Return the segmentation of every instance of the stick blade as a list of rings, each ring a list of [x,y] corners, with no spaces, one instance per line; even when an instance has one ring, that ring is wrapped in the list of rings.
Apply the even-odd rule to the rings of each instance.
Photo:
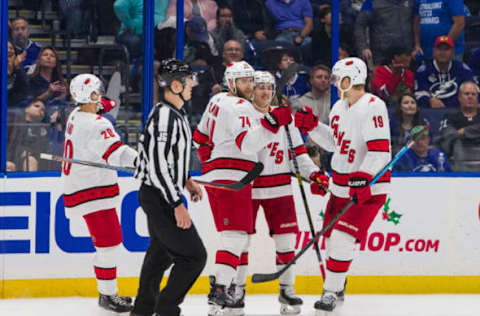
[[[276,273],[265,274],[259,273],[253,273],[251,281],[254,283],[260,283],[265,282],[272,281],[278,278],[280,274]]]

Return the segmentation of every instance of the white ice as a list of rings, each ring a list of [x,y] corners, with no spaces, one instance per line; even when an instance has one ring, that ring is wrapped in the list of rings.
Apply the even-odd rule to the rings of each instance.
[[[333,312],[325,316],[467,316],[480,315],[480,295],[347,295],[346,301]],[[101,309],[97,305],[97,298],[87,298],[75,297],[73,298],[10,299],[0,300],[0,315],[5,316],[17,315],[26,316],[41,316],[45,315],[52,316],[88,316],[128,315],[128,313],[120,314],[110,313]],[[262,316],[279,315],[279,306],[276,295],[249,295],[246,299],[246,307],[245,311],[247,316]],[[207,316],[206,295],[188,295],[181,307],[183,316]],[[318,296],[310,295],[303,295],[304,303],[301,315],[315,316],[313,305]]]

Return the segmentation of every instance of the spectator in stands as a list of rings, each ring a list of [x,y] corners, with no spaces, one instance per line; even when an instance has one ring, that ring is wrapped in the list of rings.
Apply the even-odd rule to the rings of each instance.
[[[320,24],[313,30],[312,37],[312,59],[315,64],[322,63],[322,64],[331,65],[331,49],[332,27],[332,10],[330,6],[327,6],[322,9],[318,11],[318,17]]]
[[[113,6],[114,11],[121,24],[117,39],[119,43],[126,46],[132,58],[138,58],[142,56],[143,50],[143,15],[144,13],[143,0],[116,0]],[[166,8],[169,2],[165,0],[155,0],[154,21],[155,26],[166,19]]]
[[[265,5],[273,18],[275,29],[278,34],[275,39],[276,41],[283,42],[292,43],[301,47],[304,60],[309,61],[311,60],[311,39],[310,35],[313,29],[313,11],[310,1],[306,0],[266,0]]]
[[[282,93],[286,96],[292,101],[308,92],[310,89],[308,85],[307,81],[303,75],[296,73],[292,78],[285,86]],[[277,63],[277,68],[276,77],[278,81],[281,76],[281,72],[288,68],[289,65],[296,61],[293,55],[289,50],[285,50],[281,55]]]
[[[410,49],[408,49],[404,46],[399,46],[398,44],[391,47],[386,51],[384,64],[376,68],[374,74],[374,78],[372,82],[372,91],[379,96],[390,106],[399,100],[399,97],[407,93],[414,93],[414,73],[408,69],[411,60],[410,53]]]
[[[462,0],[415,0],[413,24],[413,31],[415,48],[411,55],[416,58],[417,53],[423,54],[423,58],[429,60],[433,58],[433,54],[432,49],[436,40],[439,36],[446,35],[455,43],[455,59],[462,62],[464,49],[464,37],[465,17],[464,4]]]
[[[413,48],[412,24],[412,15],[413,5],[412,0],[399,0],[395,1],[385,0],[366,0],[363,4],[362,8],[357,17],[354,33],[355,37],[355,41],[358,47],[358,52],[366,62],[373,58],[373,63],[379,66],[388,56],[388,50],[393,43],[402,44],[408,49]],[[367,41],[367,28],[369,32],[370,41]]]
[[[330,77],[330,68],[322,64],[313,66],[310,72],[309,81],[311,88],[311,90],[300,97],[292,101],[292,112],[295,112],[305,106],[312,108],[314,114],[319,117],[320,122],[327,123],[328,121],[328,116],[330,112],[331,104]]]
[[[244,49],[241,43],[235,40],[228,40],[224,45],[222,51],[222,62],[214,64],[212,67],[212,70],[214,74],[213,78],[212,83],[213,84],[211,89],[213,94],[219,93],[223,90],[223,86],[224,80],[223,81],[224,74],[226,67],[229,63],[243,60],[244,56]]]
[[[476,48],[472,53],[469,59],[469,65],[472,71],[473,75],[473,77],[477,85],[480,85],[480,48]]]
[[[205,65],[214,63],[215,59],[214,55],[219,55],[215,47],[213,39],[208,32],[205,20],[200,16],[194,16],[193,18],[186,22],[185,31],[186,36],[184,50],[184,61],[190,64],[200,64]]]
[[[423,135],[419,136],[414,144],[399,160],[394,166],[395,171],[427,172],[451,172],[452,170],[446,154],[440,150],[432,148],[429,148],[430,140],[429,131],[427,130]],[[422,126],[418,126],[412,129],[412,138],[424,128]]]
[[[253,44],[256,48],[259,42],[263,42],[272,37],[273,30],[270,16],[263,0],[236,0],[232,2],[233,19],[238,27]]]
[[[338,54],[338,58],[339,60],[347,58],[352,56],[352,51],[350,47],[347,43],[340,43],[339,48]]]
[[[184,0],[184,19],[189,20],[194,16],[200,16],[204,18],[207,24],[208,31],[211,31],[215,28],[217,23],[216,16],[218,8],[216,2],[212,0]],[[176,8],[177,4],[177,0],[170,0],[167,10],[167,17],[176,17],[177,15]]]
[[[12,40],[19,55],[23,54],[26,50],[26,55],[21,65],[24,68],[25,72],[30,72],[31,67],[36,61],[41,48],[37,43],[29,39],[30,34],[29,29],[29,24],[26,18],[21,16],[18,16],[11,21],[12,33]]]
[[[46,170],[50,166],[48,162],[39,158],[39,154],[43,152],[50,153],[48,134],[48,126],[45,122],[46,115],[45,102],[39,99],[35,99],[28,104],[22,116],[14,119],[9,123],[13,128],[9,136],[8,143],[8,147],[9,157],[7,158],[11,163],[10,168],[14,167],[15,171],[31,171]]]
[[[217,12],[217,23],[215,28],[210,32],[214,40],[214,44],[217,51],[221,51],[225,42],[232,39],[242,43],[242,46],[245,47],[245,35],[240,29],[235,26],[233,19],[233,13],[230,7],[225,6],[219,8]]]
[[[8,92],[7,103],[9,107],[14,106],[18,106],[27,98],[28,86],[27,76],[24,71],[21,65],[26,55],[26,51],[19,55],[16,54],[15,48],[12,42],[8,41],[8,65],[7,69],[8,71],[7,76],[8,81],[7,86]]]
[[[440,148],[444,150],[453,161],[453,169],[456,171],[480,171],[480,122],[478,94],[478,87],[473,81],[465,81],[460,87],[460,91],[459,96],[460,108],[458,112],[453,114],[447,114],[441,124],[440,130],[441,138],[439,142]]]
[[[416,100],[413,94],[407,93],[400,97],[399,104],[395,112],[390,118],[390,126],[391,136],[392,152],[395,153],[399,151],[411,138],[410,132],[413,127],[420,125],[429,125],[428,121],[421,116],[421,113]]]
[[[35,69],[29,78],[30,96],[35,99],[41,99],[48,105],[54,101],[63,99],[66,95],[66,83],[63,77],[61,65],[55,49],[50,46],[42,48],[39,54],[35,65]]]
[[[451,38],[447,36],[439,36],[435,42],[433,52],[434,61],[427,61],[417,69],[415,77],[415,94],[419,103],[420,107],[429,108],[458,108],[458,87],[465,81],[471,81],[473,78],[472,72],[468,66],[462,62],[453,60],[454,52],[454,44]]]

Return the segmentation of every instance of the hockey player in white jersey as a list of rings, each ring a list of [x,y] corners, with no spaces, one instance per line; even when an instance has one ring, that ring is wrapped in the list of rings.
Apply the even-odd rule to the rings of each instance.
[[[202,172],[208,180],[226,183],[231,183],[240,179],[258,162],[257,153],[269,143],[274,134],[278,132],[281,126],[288,124],[292,121],[291,111],[287,108],[280,108],[268,113],[257,123],[253,118],[255,111],[249,101],[253,92],[253,84],[254,70],[247,62],[233,62],[226,67],[225,78],[229,88],[229,92],[215,95],[210,101],[194,134],[193,139],[199,147],[198,152],[199,158],[203,163]],[[224,307],[233,307],[235,303],[234,299],[228,294],[227,290],[236,274],[240,261],[242,250],[246,248],[249,241],[249,236],[254,230],[252,202],[252,186],[248,185],[240,191],[230,191],[212,188],[206,188],[217,231],[220,237],[221,245],[216,254],[215,267],[215,277],[211,279],[211,291],[209,295],[210,315],[224,313]]]
[[[122,233],[116,209],[119,205],[119,191],[117,171],[64,162],[62,167],[63,193],[63,198],[67,217],[79,216],[84,218],[96,250],[93,261],[99,296],[99,305],[103,308],[117,312],[126,312],[132,310],[131,299],[117,295],[116,267],[118,262],[116,255],[122,241]],[[70,86],[70,92],[73,99],[78,105],[68,117],[66,130],[63,157],[127,167],[133,167],[137,152],[121,142],[119,137],[111,123],[99,114],[104,111],[112,108],[110,101],[103,98],[103,86],[99,78],[90,74],[81,74],[72,79]]]
[[[315,309],[321,313],[335,309],[339,293],[343,292],[347,273],[354,255],[355,244],[365,238],[369,227],[386,200],[386,195],[389,191],[390,172],[385,173],[371,188],[368,184],[373,178],[391,159],[389,118],[385,103],[376,96],[364,91],[367,75],[367,67],[361,59],[349,58],[338,61],[334,66],[332,72],[333,82],[338,89],[340,100],[335,103],[329,115],[329,126],[318,122],[318,118],[313,114],[311,109],[305,107],[295,114],[295,125],[305,132],[318,144],[325,149],[334,153],[331,164],[332,172],[331,196],[328,203],[324,220],[324,226],[353,198],[356,202],[336,223],[330,230],[325,233],[327,256],[326,266],[327,268],[323,294],[320,300],[315,303]]]
[[[277,269],[281,269],[296,255],[294,250],[296,239],[296,235],[299,231],[291,185],[291,175],[293,166],[286,132],[283,128],[272,136],[270,142],[258,154],[259,161],[264,164],[264,168],[260,176],[254,180],[252,195],[253,200],[254,224],[260,207],[262,206],[271,236],[275,242],[276,252],[276,260]],[[291,121],[289,126],[294,148],[294,152],[298,160],[300,172],[304,177],[312,179],[311,189],[312,193],[324,195],[326,193],[318,183],[319,180],[324,187],[328,188],[328,176],[324,175],[309,157],[299,131]],[[254,81],[255,85],[252,105],[256,110],[252,117],[258,125],[264,115],[276,108],[270,106],[275,92],[275,79],[271,73],[264,71],[256,71]],[[302,299],[294,295],[293,287],[295,279],[294,266],[291,266],[280,278],[279,302],[281,303],[280,314],[300,314],[300,307],[303,303]],[[245,288],[248,260],[248,247],[242,252],[235,282],[236,287],[231,286],[231,292],[235,293],[237,305],[232,314],[243,315]]]

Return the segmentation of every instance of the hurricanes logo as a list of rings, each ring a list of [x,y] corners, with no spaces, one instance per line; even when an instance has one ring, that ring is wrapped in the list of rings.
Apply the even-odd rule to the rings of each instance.
[[[400,223],[400,219],[402,216],[402,214],[397,213],[393,210],[390,210],[390,206],[389,205],[391,201],[391,198],[389,197],[383,207],[382,218],[384,220],[389,222],[393,222],[396,226],[397,225]]]

